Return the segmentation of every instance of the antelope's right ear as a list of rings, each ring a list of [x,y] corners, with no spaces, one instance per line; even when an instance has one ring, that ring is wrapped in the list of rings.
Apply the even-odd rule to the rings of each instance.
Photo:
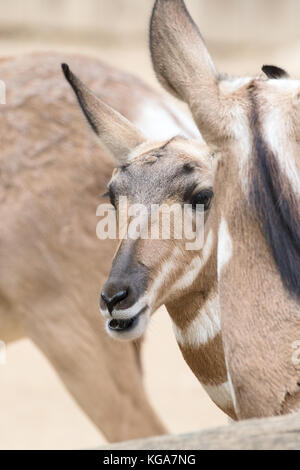
[[[145,142],[145,138],[139,130],[123,116],[102,101],[81,82],[72,72],[67,64],[62,64],[62,69],[66,79],[71,86],[78,100],[80,106],[88,122],[93,130],[99,138],[101,142],[113,156],[119,164],[126,163],[129,155],[137,146]]]
[[[205,138],[209,139],[210,134],[215,135],[219,129],[218,119],[224,117],[219,95],[218,83],[219,77],[199,30],[187,10],[183,0],[156,0],[151,19],[150,30],[150,47],[153,65],[158,79],[165,88],[178,98],[183,100],[189,105],[199,129]]]

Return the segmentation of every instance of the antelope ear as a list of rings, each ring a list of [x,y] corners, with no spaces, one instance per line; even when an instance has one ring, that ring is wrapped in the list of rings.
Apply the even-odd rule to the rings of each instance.
[[[82,83],[72,72],[67,64],[62,64],[62,69],[66,79],[71,86],[78,100],[80,106],[88,122],[93,130],[99,138],[101,142],[119,163],[121,164],[126,162],[131,151],[139,145],[145,142],[145,138],[137,128],[124,117],[101,100]]]
[[[157,76],[162,85],[175,96],[185,101],[190,107],[200,131],[206,136],[207,124],[218,120],[221,114],[218,84],[218,75],[209,53],[198,29],[187,10],[183,0],[156,0],[151,19],[150,30],[150,47],[153,65]]]
[[[269,79],[276,79],[285,78],[289,78],[289,76],[287,72],[283,69],[276,66],[270,65],[263,65],[262,70]]]

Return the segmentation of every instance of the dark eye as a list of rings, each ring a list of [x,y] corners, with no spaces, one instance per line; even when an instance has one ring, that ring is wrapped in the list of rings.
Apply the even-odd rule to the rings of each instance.
[[[107,193],[106,191],[106,193],[102,195],[103,198],[107,198],[109,199],[111,204],[115,207],[116,203],[115,198],[115,196],[112,190],[111,189],[110,187]]]
[[[205,189],[193,195],[191,202],[193,208],[195,211],[197,205],[202,205],[204,209],[204,211],[207,211],[210,207],[212,199],[214,195],[213,191],[209,189]]]

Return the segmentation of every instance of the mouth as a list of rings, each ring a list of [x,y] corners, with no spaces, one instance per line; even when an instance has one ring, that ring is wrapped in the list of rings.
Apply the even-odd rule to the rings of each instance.
[[[127,331],[137,325],[138,319],[139,321],[140,314],[139,314],[134,317],[128,320],[123,320],[113,319],[108,322],[108,328],[113,331],[119,331],[117,332]]]
[[[118,333],[127,332],[134,329],[137,326],[142,315],[147,309],[147,305],[141,309],[139,313],[133,317],[129,319],[112,319],[107,322],[107,326],[110,331]]]

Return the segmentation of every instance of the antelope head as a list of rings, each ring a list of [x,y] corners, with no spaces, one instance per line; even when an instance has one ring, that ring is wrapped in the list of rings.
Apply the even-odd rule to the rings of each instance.
[[[213,198],[213,180],[215,161],[208,147],[202,142],[188,140],[179,136],[165,142],[147,142],[139,130],[118,113],[99,100],[65,65],[64,72],[76,95],[83,112],[99,140],[111,153],[117,164],[108,187],[108,195],[116,213],[116,218],[120,220],[123,209],[122,205],[125,198],[127,215],[133,206],[142,205],[144,211],[141,224],[154,208],[162,209],[159,217],[151,220],[147,237],[138,236],[134,237],[129,233],[130,223],[126,220],[110,274],[101,294],[100,308],[107,321],[107,331],[112,337],[122,340],[134,340],[144,333],[152,313],[163,304],[176,301],[177,296],[183,295],[193,284],[210,253],[212,241],[208,228],[211,202]],[[189,218],[191,227],[195,228],[196,220],[200,210],[205,226],[202,248],[187,249],[187,244],[193,241],[183,230],[175,236],[176,224],[172,224],[172,217],[179,218],[184,215]],[[163,237],[161,227],[153,237],[149,232],[170,209],[171,226],[169,236]]]

